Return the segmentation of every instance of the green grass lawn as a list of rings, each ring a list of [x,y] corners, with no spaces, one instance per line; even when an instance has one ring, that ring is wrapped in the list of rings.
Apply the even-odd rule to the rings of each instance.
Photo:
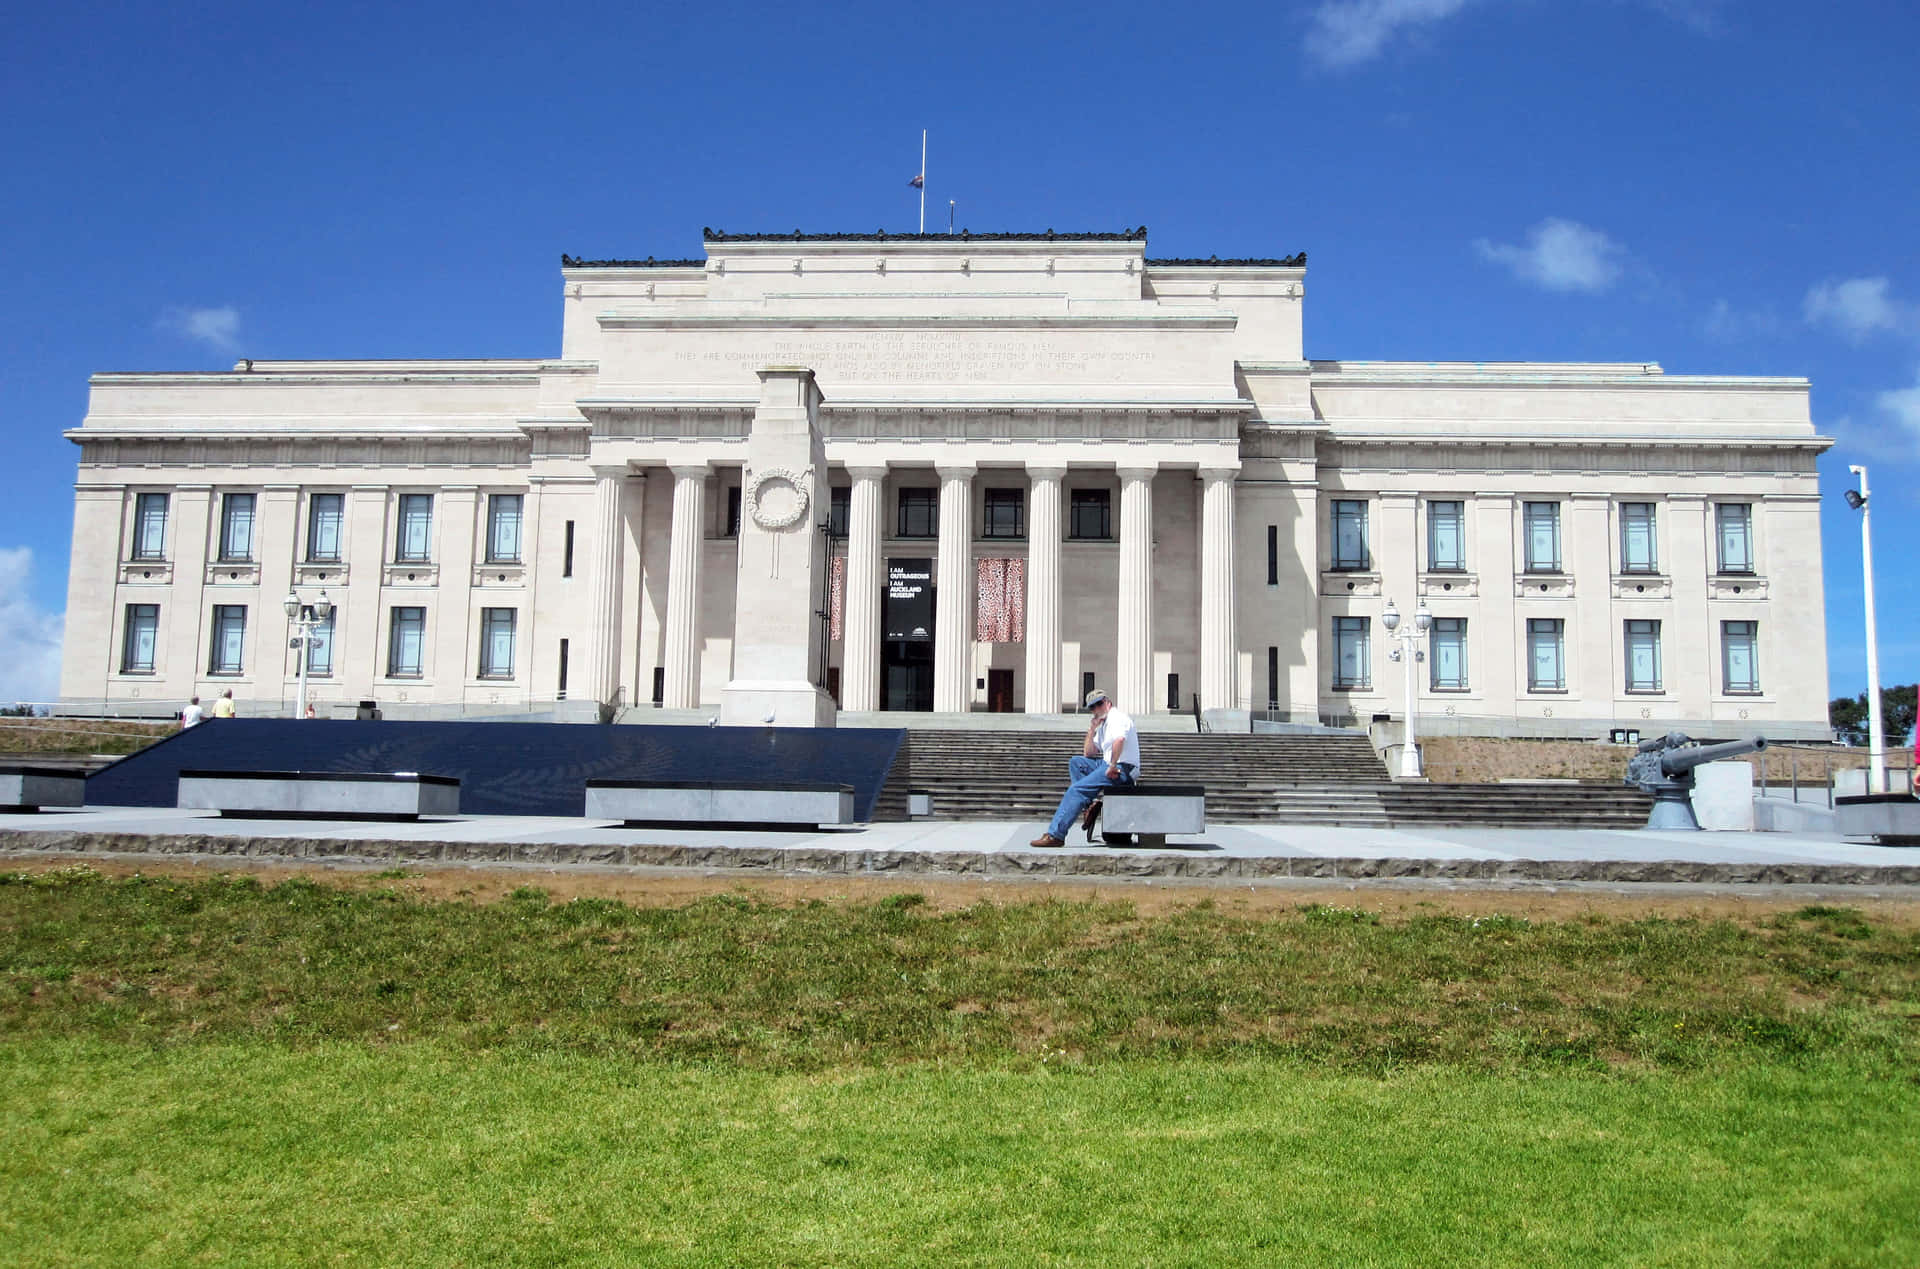
[[[1274,919],[1197,908],[1149,918],[1123,904],[1018,902],[938,912],[907,897],[875,903],[766,904],[731,897],[654,910],[520,892],[500,904],[420,903],[395,892],[240,879],[114,881],[69,870],[0,876],[0,1257],[3,1264],[1857,1264],[1920,1264],[1920,938],[1831,906],[1748,922],[1594,918],[1552,923],[1436,916],[1397,920],[1317,905]]]

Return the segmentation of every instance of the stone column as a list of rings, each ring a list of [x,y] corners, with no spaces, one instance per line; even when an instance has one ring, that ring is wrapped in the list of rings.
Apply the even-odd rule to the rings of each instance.
[[[473,610],[473,570],[481,498],[476,486],[445,486],[436,500],[438,581],[432,597],[429,626],[433,651],[427,670],[435,686],[434,696],[443,701],[460,701],[464,698],[463,684],[477,677],[477,615]]]
[[[971,465],[943,466],[937,468],[941,480],[939,514],[934,711],[941,713],[966,712],[970,697],[970,685],[973,603],[975,584],[971,547],[971,480],[975,470]]]
[[[594,467],[595,488],[593,553],[590,572],[591,602],[588,647],[581,668],[586,695],[601,705],[610,703],[616,690],[620,620],[620,596],[622,573],[622,503],[628,472],[624,464]]]
[[[1063,700],[1061,673],[1061,610],[1062,490],[1066,467],[1029,465],[1030,493],[1025,637],[1027,643],[1026,682],[1026,713],[1051,713],[1060,711]]]
[[[674,482],[665,631],[664,709],[695,708],[699,703],[699,634],[700,566],[704,540],[704,492],[709,469],[706,464],[671,466]]]
[[[841,685],[844,708],[851,711],[873,711],[879,709],[882,575],[880,521],[885,467],[849,468],[852,480],[845,581],[842,678]]]
[[[1203,709],[1232,709],[1238,706],[1235,676],[1237,653],[1234,582],[1235,554],[1235,522],[1234,487],[1238,472],[1231,468],[1202,468],[1201,617],[1201,700]]]
[[[1121,709],[1137,716],[1153,711],[1152,670],[1153,632],[1151,560],[1152,550],[1152,488],[1156,467],[1122,467],[1117,473],[1121,482],[1119,582],[1116,681],[1112,689]]]

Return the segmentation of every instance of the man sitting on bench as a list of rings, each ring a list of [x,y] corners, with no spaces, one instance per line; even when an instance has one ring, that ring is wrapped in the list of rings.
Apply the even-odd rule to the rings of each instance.
[[[1117,709],[1105,692],[1097,689],[1089,693],[1085,701],[1093,716],[1084,744],[1084,755],[1069,759],[1070,781],[1047,831],[1030,843],[1032,847],[1055,848],[1065,845],[1065,835],[1081,811],[1104,788],[1131,784],[1137,780],[1140,762],[1137,729],[1129,715]]]

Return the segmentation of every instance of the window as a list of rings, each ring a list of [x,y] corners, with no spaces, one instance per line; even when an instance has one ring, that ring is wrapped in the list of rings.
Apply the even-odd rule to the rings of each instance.
[[[339,562],[341,558],[341,533],[343,517],[343,495],[336,493],[316,493],[310,497],[306,558],[308,562]]]
[[[163,493],[142,493],[137,496],[136,504],[132,558],[136,560],[160,560],[164,558],[164,543],[168,496]]]
[[[1621,571],[1625,573],[1658,573],[1655,528],[1655,509],[1653,503],[1623,503],[1620,512],[1620,549]]]
[[[725,521],[723,536],[731,538],[738,537],[740,533],[741,521],[742,490],[741,486],[728,486],[727,491]]]
[[[1757,621],[1722,621],[1722,651],[1723,691],[1727,694],[1758,694],[1760,690],[1757,672]]]
[[[246,609],[244,605],[216,605],[213,609],[212,635],[208,673],[216,675],[240,675],[243,671],[243,661]]]
[[[311,627],[311,643],[307,650],[307,671],[310,676],[326,677],[331,675],[332,663],[332,649],[336,612],[330,612],[325,621]],[[311,608],[305,608],[302,615],[311,618]]]
[[[1430,633],[1430,688],[1434,691],[1464,691],[1468,689],[1467,648],[1466,636],[1467,618],[1434,618]]]
[[[486,555],[487,563],[519,563],[521,558],[523,496],[518,494],[497,494],[489,496]]]
[[[829,492],[829,536],[838,539],[844,539],[849,536],[850,514],[850,486],[832,487]]]
[[[1279,686],[1279,649],[1277,645],[1269,645],[1267,649],[1267,660],[1268,682],[1267,705],[1268,710],[1276,712],[1279,708],[1280,695]]]
[[[1564,619],[1527,619],[1528,661],[1528,692],[1558,692],[1567,690],[1564,657]]]
[[[1752,547],[1751,504],[1717,504],[1716,509],[1718,551],[1718,571],[1722,573],[1750,574],[1754,572],[1754,555]]]
[[[509,608],[483,608],[481,617],[479,678],[512,678],[514,671],[515,629],[517,610]]]
[[[1559,504],[1555,502],[1525,502],[1523,508],[1523,521],[1525,552],[1524,571],[1557,573],[1561,571],[1560,526]]]
[[[429,560],[432,517],[432,494],[406,494],[400,496],[400,514],[395,556],[396,562],[424,563]]]
[[[131,604],[126,606],[122,664],[121,673],[154,673],[158,618],[158,604]]]
[[[425,607],[396,607],[391,610],[388,673],[388,677],[419,677],[422,673],[424,641]]]
[[[904,538],[936,538],[938,531],[938,491],[931,488],[903,488],[898,491],[898,507],[897,536]]]
[[[567,698],[569,661],[569,639],[563,638],[559,640],[556,700],[563,700]]]
[[[1267,585],[1277,585],[1279,581],[1278,570],[1278,539],[1277,526],[1270,524],[1267,528]]]
[[[1168,673],[1167,678],[1167,708],[1169,712],[1178,712],[1180,707],[1179,678],[1178,673]]]
[[[1335,500],[1332,505],[1333,527],[1333,547],[1331,564],[1333,571],[1365,571],[1370,563],[1368,547],[1367,504],[1363,501]]]
[[[250,493],[230,493],[223,496],[219,550],[219,559],[224,562],[247,562],[253,560],[253,535],[255,495]]]
[[[1464,503],[1460,501],[1433,501],[1428,503],[1428,567],[1430,571],[1464,571],[1466,566],[1464,547]]]
[[[1657,693],[1662,692],[1660,656],[1660,622],[1656,620],[1630,620],[1625,623],[1626,665],[1626,691],[1630,693]]]
[[[1071,491],[1069,513],[1069,538],[1079,540],[1107,540],[1111,538],[1111,508],[1109,491],[1102,489],[1081,489]]]
[[[1024,491],[1017,489],[988,489],[985,493],[985,519],[983,536],[989,538],[1025,538],[1024,515]]]
[[[1370,617],[1335,617],[1333,624],[1334,653],[1332,687],[1337,690],[1370,689]]]
[[[575,537],[575,520],[565,520],[562,568],[562,577],[573,577],[573,564]]]

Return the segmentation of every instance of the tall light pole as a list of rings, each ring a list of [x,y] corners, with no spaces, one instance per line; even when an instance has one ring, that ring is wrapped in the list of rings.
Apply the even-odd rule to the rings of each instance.
[[[1400,640],[1403,647],[1392,651],[1389,659],[1404,662],[1406,698],[1404,736],[1399,775],[1403,779],[1420,779],[1423,773],[1416,742],[1417,685],[1416,680],[1416,665],[1426,657],[1417,646],[1431,628],[1432,616],[1423,601],[1419,603],[1413,624],[1402,630],[1400,617],[1390,597],[1382,621],[1389,635]]]
[[[1876,794],[1886,792],[1884,755],[1885,747],[1881,694],[1877,658],[1877,642],[1870,523],[1868,471],[1865,466],[1851,465],[1849,471],[1859,477],[1859,489],[1846,491],[1845,498],[1850,507],[1860,512],[1864,583],[1870,750],[1869,758],[1868,792]]]
[[[299,648],[298,697],[296,707],[296,719],[304,719],[306,714],[310,654],[316,640],[313,631],[327,622],[333,610],[333,605],[323,588],[318,598],[311,606],[304,605],[295,590],[290,592],[283,602],[283,608],[290,621],[300,631],[291,642]]]

